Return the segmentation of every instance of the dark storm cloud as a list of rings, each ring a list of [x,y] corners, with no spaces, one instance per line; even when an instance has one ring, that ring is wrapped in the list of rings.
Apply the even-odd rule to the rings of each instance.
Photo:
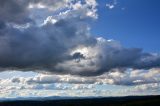
[[[118,68],[120,72],[126,71],[127,68],[140,69],[148,69],[160,67],[160,56],[148,53],[142,53],[144,52],[140,49],[136,48],[129,48],[127,49],[123,47],[119,48],[115,47],[109,47],[113,45],[111,44],[107,44],[103,45],[102,47],[102,45],[97,49],[93,47],[93,51],[90,51],[89,54],[91,57],[85,57],[85,54],[84,57],[86,58],[81,58],[79,61],[79,64],[74,64],[74,61],[70,62],[65,62],[59,65],[57,69],[62,71],[64,73],[76,74],[84,76],[96,76],[112,70],[113,69]],[[102,53],[99,53],[94,57],[92,58],[92,53],[97,52],[98,50]],[[94,45],[97,46],[97,45],[98,44]],[[77,70],[79,71],[74,71]],[[94,59],[95,58],[95,61]]]
[[[12,23],[16,23],[23,24],[30,21],[32,20],[28,17],[28,15],[29,14],[27,10],[28,3],[21,0],[1,0],[0,3],[0,22],[10,23],[10,22]]]
[[[85,59],[85,56],[82,56],[84,55],[78,52],[77,52],[75,53],[74,53],[72,57],[74,58],[72,59],[75,59],[78,63],[81,59]]]
[[[159,55],[155,55],[150,53],[143,53],[142,49],[135,48],[131,48],[125,49],[127,48],[124,48],[120,49],[117,50],[115,49],[110,49],[111,53],[106,56],[106,62],[104,64],[107,62],[106,66],[109,68],[111,67],[112,68],[127,68],[144,69],[149,69],[153,67],[159,67],[160,65],[160,57]]]
[[[74,47],[80,44],[85,45],[92,45],[92,41],[93,43],[96,41],[92,38],[87,36],[85,31],[81,33],[83,35],[79,35],[75,33],[80,29],[74,23],[69,25],[70,21],[74,22],[74,19],[71,20],[60,20],[55,24],[50,24],[50,23],[44,26],[40,27],[31,27],[23,31],[19,31],[18,29],[14,28],[7,28],[6,32],[4,31],[3,35],[0,36],[0,56],[1,60],[0,61],[1,67],[5,67],[30,68],[35,66],[39,67],[43,67],[46,66],[46,67],[53,66],[58,62],[63,61],[68,58],[70,58],[68,54],[64,54],[71,48],[75,48]],[[77,39],[81,37],[85,39]]]
[[[5,24],[8,23],[25,24],[25,23],[34,21],[30,16],[29,5],[33,5],[42,4],[45,6],[57,8],[65,3],[65,1],[63,0],[1,0],[0,3],[0,26],[3,21]]]
[[[48,0],[47,1],[41,0],[28,1],[16,0],[2,0],[0,3],[0,58],[0,67],[2,70],[7,69],[13,69],[22,70],[22,71],[26,69],[44,71],[53,73],[70,74],[80,75],[87,76],[98,75],[111,70],[115,68],[123,68],[148,69],[160,66],[160,56],[155,54],[145,53],[140,49],[132,48],[125,48],[115,41],[110,41],[103,39],[99,39],[91,36],[89,28],[87,23],[89,19],[86,14],[85,18],[84,16],[85,12],[89,12],[94,11],[93,9],[85,11],[83,10],[86,9],[86,4],[82,10],[75,10],[73,11],[70,9],[62,14],[61,14],[60,18],[56,18],[54,23],[52,18],[42,25],[36,25],[33,23],[36,19],[30,18],[30,13],[28,9],[29,4],[34,3],[41,3],[45,5],[55,4],[56,5],[64,2],[58,0],[54,1]],[[30,22],[30,26],[23,28],[20,24],[25,24]],[[84,51],[80,49],[84,48],[83,47],[90,48]],[[80,51],[74,51],[79,47]],[[81,17],[81,13],[83,13],[83,18]],[[15,27],[16,24],[19,27]]]

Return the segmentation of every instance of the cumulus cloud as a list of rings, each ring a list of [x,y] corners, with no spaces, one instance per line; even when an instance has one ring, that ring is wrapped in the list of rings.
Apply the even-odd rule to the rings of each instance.
[[[16,23],[20,24],[25,23],[30,21],[30,18],[28,16],[29,14],[26,8],[27,8],[27,3],[20,0],[11,0],[13,1],[7,0],[2,0],[4,1],[0,1],[0,15],[1,15],[0,19],[0,23],[3,23],[3,24],[10,23]],[[2,28],[2,24],[1,24],[1,25]]]
[[[147,94],[157,94],[157,91],[159,91],[160,86],[160,73],[159,75],[160,69],[156,68],[157,69],[143,70],[139,70],[129,69],[126,71],[120,71],[117,69],[115,69],[109,72],[102,74],[104,75],[85,77],[86,76],[66,75],[53,75],[47,74],[37,73],[31,76],[32,75],[26,75],[31,73],[26,72],[25,75],[19,76],[12,74],[12,76],[8,76],[7,78],[1,78],[0,81],[0,93],[1,93],[0,97],[4,97],[23,96],[23,97],[27,95],[30,96],[35,96],[42,92],[43,92],[42,96],[49,96],[65,94],[63,96],[69,95],[82,96],[86,96],[90,95],[95,96],[110,96],[125,95],[146,94],[146,92],[148,92]],[[2,74],[3,76],[6,74]],[[7,75],[7,72],[3,72],[6,73]],[[19,72],[22,73],[24,72]]]
[[[94,88],[94,84],[87,84],[87,82],[81,83],[83,82],[78,81],[78,79],[74,79],[74,78],[66,80],[68,79],[64,78],[63,80],[62,76],[56,76],[56,77],[58,78],[54,78],[55,76],[47,75],[43,75],[39,76],[36,76],[32,78],[30,77],[23,78],[25,77],[15,77],[8,79],[1,79],[0,82],[1,86],[0,87],[1,90],[28,90],[26,89],[35,90],[75,90],[90,89]]]
[[[94,37],[90,32],[90,28],[88,22],[94,19],[97,19],[98,17],[96,6],[98,5],[95,0],[74,0],[70,1],[62,0],[30,0],[26,1],[16,0],[11,1],[5,0],[0,2],[0,13],[3,17],[0,17],[0,67],[2,71],[9,69],[15,69],[23,71],[31,70],[41,72],[45,72],[61,74],[66,74],[86,76],[95,76],[111,71],[116,68],[120,71],[125,70],[129,68],[138,69],[150,69],[159,67],[160,63],[160,54],[144,53],[141,49],[135,48],[126,48],[122,46],[119,42],[112,40],[108,40],[100,37],[98,38]],[[39,14],[40,11],[45,13],[42,22],[36,21],[40,19],[33,15],[33,12]]]
[[[105,72],[111,71],[112,69],[117,68],[125,70],[126,68],[143,69],[149,69],[155,67],[159,67],[160,57],[160,56],[156,54],[144,53],[143,53],[141,49],[135,48],[125,48],[120,44],[116,41],[113,41],[107,40],[103,38],[96,38],[97,41],[95,45],[91,47],[86,47],[82,46],[78,47],[71,52],[72,54],[75,53],[81,53],[85,57],[84,59],[82,58],[78,63],[73,60],[67,60],[63,62],[57,64],[56,69],[63,70],[70,70],[71,74],[76,74],[89,76],[92,75],[96,75],[101,74]]]
[[[66,5],[67,7],[67,2],[68,4],[69,0],[27,0],[28,4],[28,8],[46,8],[50,10],[54,10],[65,7]]]
[[[155,91],[159,91],[160,89],[160,83],[153,83],[149,84],[144,84],[137,86],[136,85],[134,90],[141,91],[150,90]]]
[[[132,86],[139,85],[156,83],[160,83],[160,78],[159,80],[160,74],[160,69],[141,70],[137,70],[129,69],[126,71],[122,72],[117,69],[114,69],[114,71],[108,72],[102,75],[98,76],[94,76],[86,77],[71,75],[55,75],[39,74],[33,77],[15,77],[8,79],[1,79],[0,82],[2,85],[5,84],[9,84],[9,83],[30,85],[53,84],[57,83],[68,84],[87,84],[104,85],[106,84],[117,85]]]
[[[113,83],[111,84],[122,85],[130,86],[137,85],[147,84],[156,83],[160,83],[160,78],[159,80],[160,73],[159,75],[160,70],[158,69],[142,70],[134,70],[130,69],[130,70],[125,71],[127,72],[122,72],[122,73],[118,71],[115,71],[111,73],[109,73],[108,77],[112,79],[113,81]]]

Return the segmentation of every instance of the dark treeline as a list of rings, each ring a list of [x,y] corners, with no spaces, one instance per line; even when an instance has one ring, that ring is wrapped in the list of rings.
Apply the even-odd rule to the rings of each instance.
[[[127,97],[114,97],[98,98],[79,98],[71,99],[55,100],[26,100],[22,100],[6,101],[0,102],[0,106],[160,106],[160,96],[129,96]]]

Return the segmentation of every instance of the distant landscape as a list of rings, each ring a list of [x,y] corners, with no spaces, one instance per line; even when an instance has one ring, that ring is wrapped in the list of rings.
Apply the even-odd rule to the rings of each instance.
[[[0,102],[0,106],[160,106],[160,96],[127,96],[125,97],[107,97],[89,98],[76,98],[78,97],[72,98],[58,99],[50,98],[49,100],[49,97],[45,98],[36,99],[30,100],[32,99],[26,100],[18,100],[2,101]]]

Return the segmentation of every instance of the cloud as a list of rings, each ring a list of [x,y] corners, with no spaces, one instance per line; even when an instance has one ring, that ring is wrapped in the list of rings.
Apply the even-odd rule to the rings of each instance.
[[[128,69],[126,72],[120,73],[119,71],[115,71],[115,72],[109,74],[108,77],[112,79],[113,80],[113,84],[120,85],[124,85],[128,86],[139,85],[145,84],[158,83],[160,82],[159,76],[160,74],[159,75],[160,70],[158,69],[142,70],[132,70],[131,68],[130,72]]]
[[[159,90],[160,79],[160,75],[159,73],[160,69],[156,68],[158,69],[142,70],[137,70],[129,69],[123,72],[116,69],[98,76],[90,76],[90,77],[71,75],[56,75],[37,73],[32,76],[27,75],[31,73],[26,72],[25,75],[17,76],[13,74],[11,75],[13,76],[9,76],[6,78],[1,78],[0,81],[0,93],[1,93],[0,97],[15,97],[19,96],[17,97],[23,96],[21,97],[30,96],[40,96],[39,93],[42,96],[48,96],[59,95],[63,94],[63,96],[69,95],[70,96],[115,96],[119,95],[123,96],[127,95],[146,94],[156,94]],[[16,72],[19,73],[24,73],[22,72]],[[6,73],[7,75],[7,72],[3,72]]]
[[[109,72],[116,68],[120,71],[125,70],[129,68],[138,69],[150,69],[159,67],[160,63],[160,55],[151,53],[144,53],[141,49],[137,48],[126,48],[121,45],[118,41],[110,40],[105,39],[101,37],[97,38],[93,36],[90,32],[90,27],[88,23],[94,19],[97,19],[98,17],[96,6],[98,5],[95,0],[80,0],[76,1],[54,0],[49,0],[19,1],[14,0],[10,2],[7,0],[1,1],[2,9],[0,9],[0,13],[2,16],[0,19],[0,67],[2,71],[10,69],[14,69],[23,71],[34,70],[32,71],[43,72],[61,74],[65,74],[85,76],[97,76],[107,72]],[[34,13],[42,16],[43,21],[41,22],[37,16],[34,16]],[[44,12],[44,16],[40,13]]]
[[[53,11],[54,9],[54,11],[60,8],[62,8],[63,5],[64,7],[68,5],[66,4],[70,1],[66,0],[28,0],[28,7],[31,8],[41,8],[39,9],[43,8],[50,9],[48,10]]]
[[[12,78],[8,79],[1,79],[0,82],[2,85],[7,84],[12,84],[10,83],[17,84],[33,85],[54,84],[58,83],[65,84],[86,84],[103,85],[107,84],[114,85],[133,86],[138,85],[149,84],[156,83],[160,83],[160,78],[159,80],[160,74],[160,69],[156,68],[158,69],[142,70],[137,70],[129,69],[123,72],[119,71],[118,69],[114,69],[113,71],[102,74],[104,75],[96,76],[84,77],[80,76],[70,75],[57,75],[39,74],[32,77],[16,77],[16,76]]]
[[[89,76],[102,74],[106,72],[110,71],[115,68],[117,68],[125,70],[125,68],[144,69],[149,69],[155,67],[159,67],[160,57],[160,56],[156,54],[144,53],[143,53],[141,49],[135,48],[125,48],[120,44],[116,41],[113,41],[107,40],[103,38],[96,38],[97,41],[95,45],[91,47],[89,46],[90,47],[81,46],[72,51],[71,54],[75,53],[79,53],[83,55],[85,58],[78,62],[78,63],[73,60],[67,60],[63,62],[57,64],[56,69],[61,70],[69,70],[71,74],[76,74]]]
[[[136,86],[134,90],[141,91],[148,90],[157,91],[155,90],[160,90],[160,84],[158,83],[153,83],[149,84],[144,84],[137,86]]]
[[[27,3],[24,2],[20,0],[11,0],[13,1],[7,0],[3,0],[5,1],[1,1],[0,4],[0,15],[1,15],[0,19],[0,23],[6,24],[7,23],[16,23],[20,24],[25,23],[30,21],[30,18],[28,16],[29,14],[26,8],[27,8]]]
[[[106,7],[109,9],[111,9],[115,8],[115,7],[117,4],[117,0],[112,0],[112,2],[110,3],[106,3]]]
[[[58,76],[54,75],[56,76],[50,75],[39,75],[41,76],[37,76],[30,78],[32,77],[25,77],[27,78],[21,77],[15,77],[8,79],[1,79],[0,82],[1,86],[0,87],[1,90],[28,90],[26,89],[35,90],[76,90],[89,89],[94,88],[94,84],[87,84],[87,82],[82,81],[85,83],[80,82],[76,77],[74,78],[68,79],[68,80],[66,79],[67,77],[63,79],[63,76]],[[55,78],[56,77],[58,78]]]
[[[108,9],[112,9],[116,6],[110,4],[106,4],[106,7],[110,8]]]
[[[26,77],[28,78],[20,77],[14,77],[9,80],[9,79],[1,81],[1,83],[5,81],[14,83],[29,84],[49,84],[58,83],[62,83],[77,84],[94,84],[96,80],[96,79],[79,77],[75,76],[67,75],[47,75],[41,74],[39,75],[38,75],[34,77]]]

